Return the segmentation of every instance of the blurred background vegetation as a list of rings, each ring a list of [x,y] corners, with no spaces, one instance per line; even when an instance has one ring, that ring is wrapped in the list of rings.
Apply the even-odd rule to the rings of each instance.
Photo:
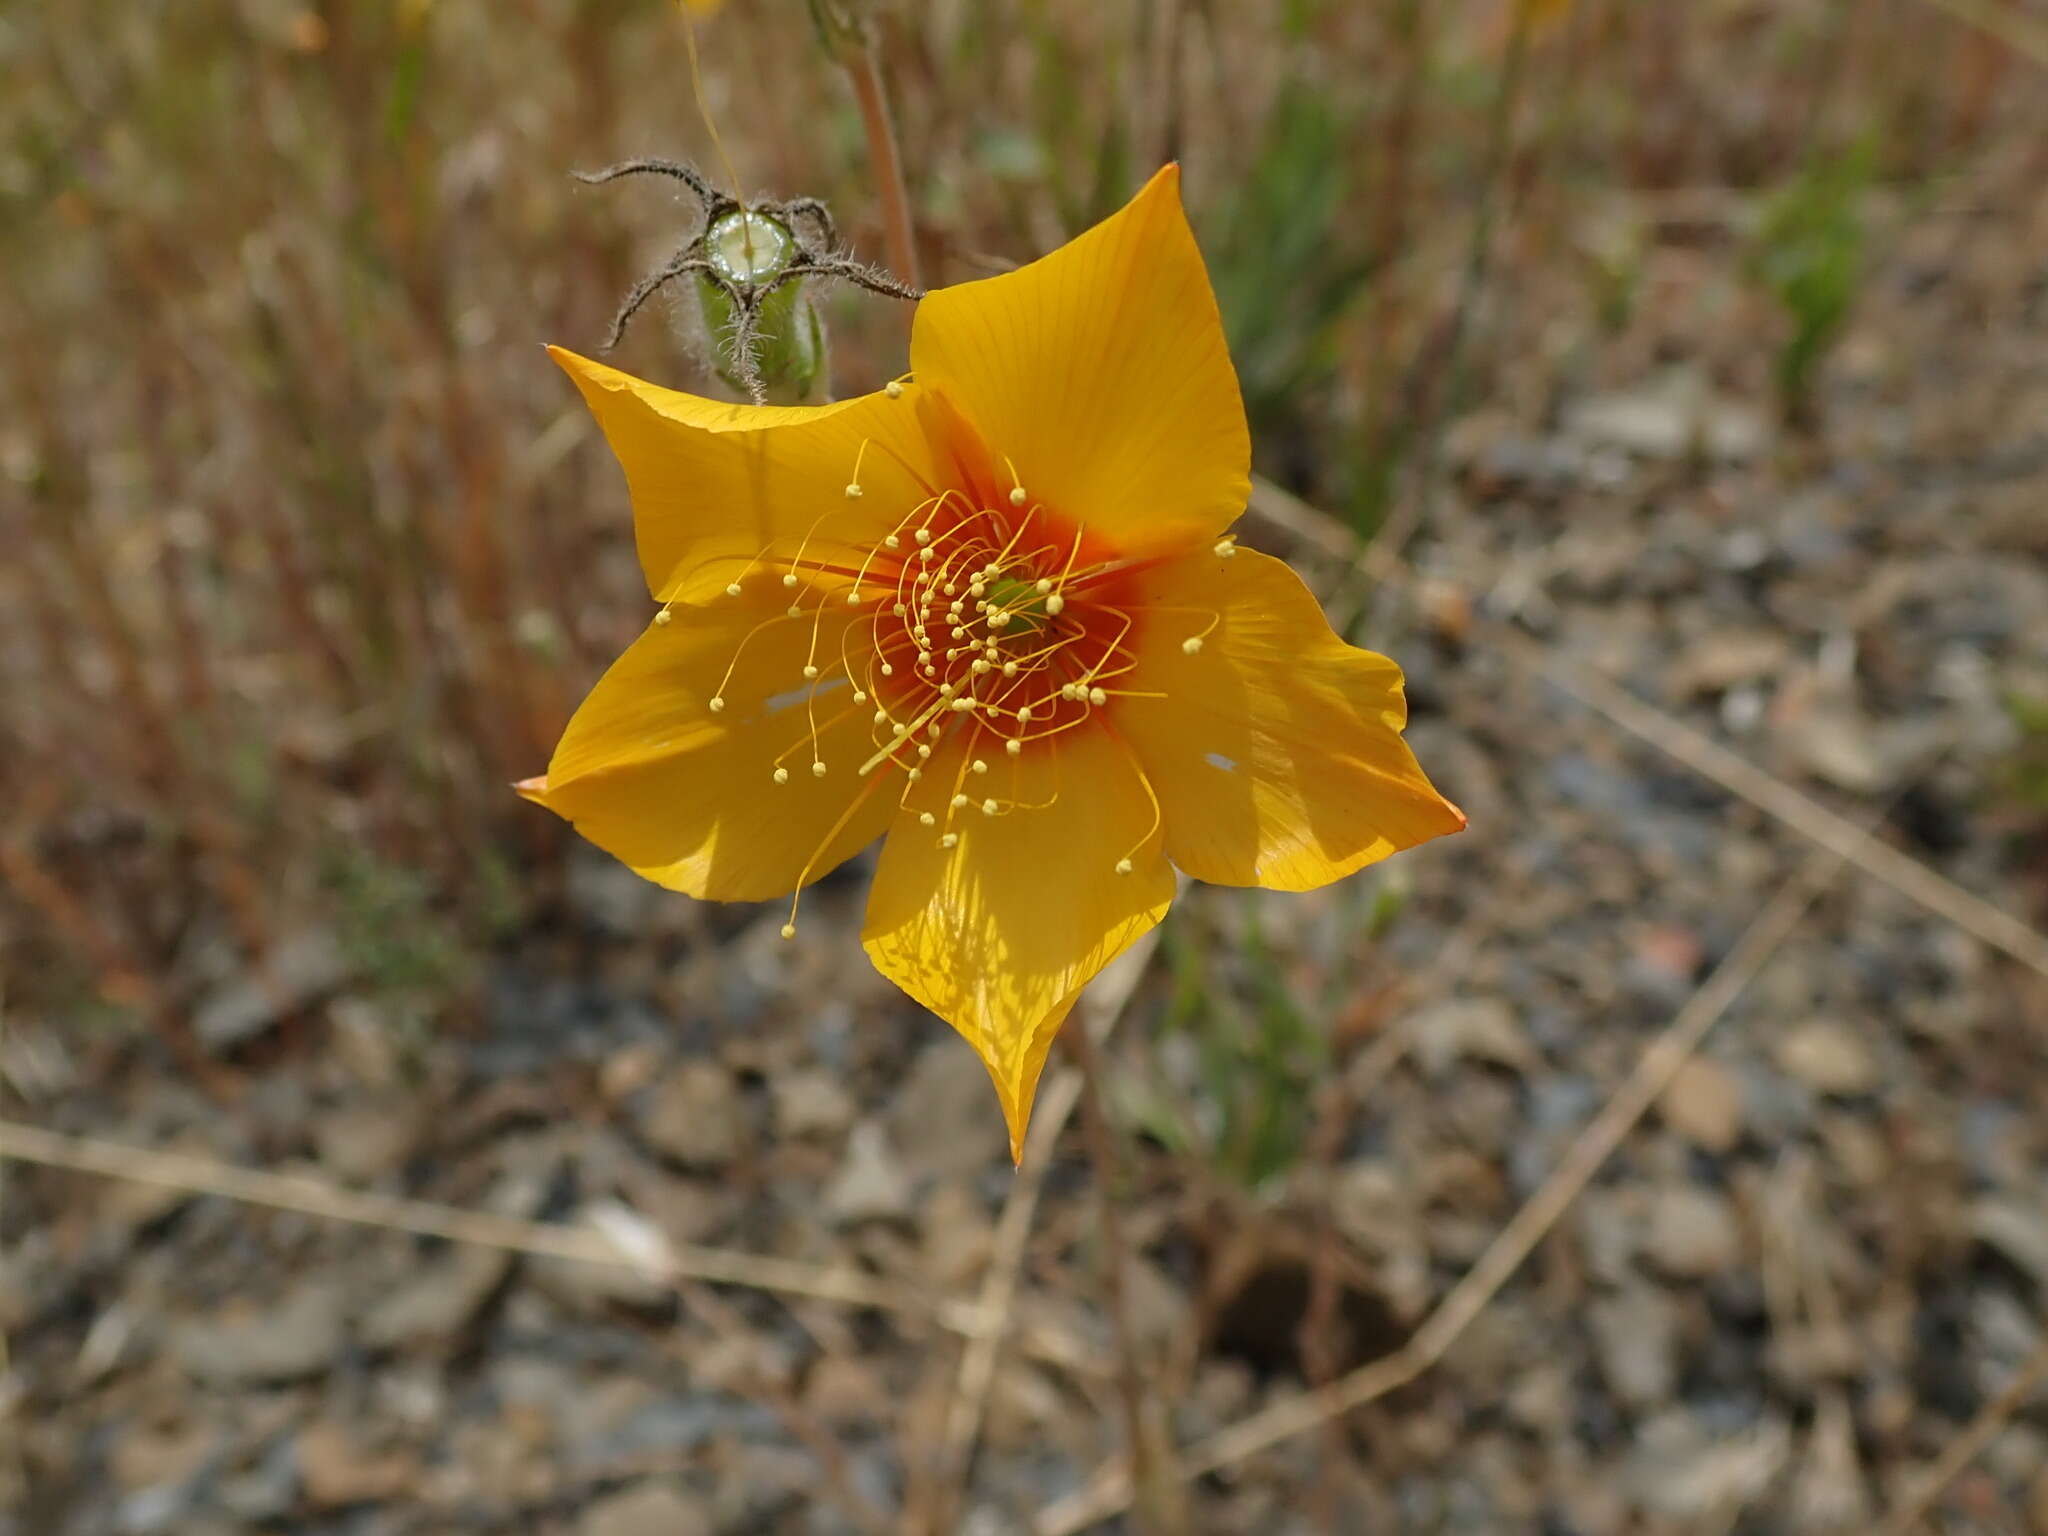
[[[502,788],[538,766],[579,691],[643,620],[616,477],[537,343],[593,346],[619,293],[679,236],[683,209],[654,187],[579,188],[567,174],[635,153],[683,154],[711,166],[673,7],[662,0],[78,5],[0,12],[7,113],[0,145],[1,460],[14,548],[0,575],[0,679],[12,745],[0,762],[5,963],[15,999],[55,997],[176,1021],[182,954],[215,947],[251,960],[320,914],[376,938],[362,960],[405,984],[458,990],[475,956],[557,895],[561,834]],[[1782,312],[1758,338],[1772,383],[1796,414],[1856,294],[1869,198],[1928,196],[2015,91],[2010,53],[1919,0],[1661,5],[1320,0],[1103,6],[984,0],[883,12],[880,29],[927,268],[943,282],[1046,248],[1114,207],[1153,163],[1178,156],[1224,307],[1265,473],[1370,531],[1457,412],[1484,396],[1516,307],[1539,306],[1556,336],[1593,337],[1625,327],[1638,294],[1646,211],[1660,190],[1711,185],[1740,203],[1749,282]],[[827,196],[862,254],[883,249],[853,98],[794,5],[733,4],[704,25],[709,101],[749,186]],[[837,386],[858,391],[901,366],[903,315],[842,293],[831,308]],[[626,341],[623,364],[683,386],[710,387],[681,346],[649,322]]]

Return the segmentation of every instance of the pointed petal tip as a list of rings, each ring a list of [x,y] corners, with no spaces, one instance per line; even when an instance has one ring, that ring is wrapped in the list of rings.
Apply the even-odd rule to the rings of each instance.
[[[510,787],[523,798],[545,807],[548,785],[547,775],[543,774],[514,782]]]

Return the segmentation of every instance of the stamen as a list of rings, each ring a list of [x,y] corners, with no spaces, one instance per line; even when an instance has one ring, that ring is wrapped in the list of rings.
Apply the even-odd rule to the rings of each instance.
[[[773,781],[778,785],[787,785],[790,779],[788,769],[778,766],[773,772]]]
[[[672,622],[673,616],[669,605],[663,605],[654,616],[653,622],[659,626],[666,626]]]

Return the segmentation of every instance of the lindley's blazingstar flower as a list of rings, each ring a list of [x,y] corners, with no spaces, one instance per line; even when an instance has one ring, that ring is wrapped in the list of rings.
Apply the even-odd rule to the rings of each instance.
[[[827,407],[743,407],[672,392],[559,350],[625,469],[635,508],[639,555],[661,611],[576,712],[543,777],[520,787],[647,878],[700,898],[751,900],[790,895],[886,834],[862,937],[877,968],[963,1034],[989,1066],[1017,1151],[1049,1044],[1085,982],[1165,914],[1176,867],[1215,883],[1302,891],[1463,825],[1463,816],[1431,787],[1401,737],[1406,711],[1396,664],[1342,643],[1286,565],[1236,546],[1227,532],[1248,497],[1248,430],[1214,299],[1169,167],[1106,222],[1024,269],[930,294],[915,314],[909,381]]]

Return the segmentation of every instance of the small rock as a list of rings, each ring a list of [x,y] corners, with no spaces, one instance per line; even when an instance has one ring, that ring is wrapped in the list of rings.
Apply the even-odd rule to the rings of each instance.
[[[432,1344],[452,1338],[467,1328],[504,1280],[513,1259],[503,1250],[465,1245],[429,1266],[378,1301],[364,1321],[361,1334],[367,1347],[380,1351]]]
[[[850,1134],[841,1168],[825,1192],[825,1207],[837,1225],[851,1225],[870,1220],[898,1220],[910,1217],[912,1193],[910,1179],[879,1121],[869,1120],[857,1125]]]
[[[695,1061],[684,1064],[656,1088],[642,1118],[642,1129],[649,1143],[662,1153],[688,1168],[713,1169],[729,1165],[744,1152],[748,1127],[738,1084],[724,1068],[709,1061]]]
[[[346,1425],[332,1420],[318,1420],[299,1433],[294,1448],[298,1471],[306,1500],[319,1507],[333,1507],[391,1499],[409,1492],[421,1473],[418,1458],[407,1449],[366,1452]]]
[[[1791,747],[1802,767],[1814,778],[1850,793],[1865,795],[1880,792],[1892,781],[1895,766],[1888,758],[1869,719],[1849,707],[1818,708],[1787,725],[1781,736]]]
[[[1421,1011],[1410,1022],[1417,1057],[1430,1077],[1441,1078],[1460,1060],[1472,1059],[1526,1071],[1537,1059],[1510,1006],[1496,998],[1478,998],[1447,1001]]]
[[[578,1536],[712,1536],[713,1525],[703,1506],[667,1482],[646,1482],[611,1495],[587,1508],[576,1528]]]
[[[1769,678],[1785,664],[1791,652],[1785,635],[1771,630],[1725,629],[1712,632],[1689,643],[1667,673],[1666,684],[1669,693],[1682,699],[1698,694],[1716,694],[1745,683]]]
[[[600,1315],[616,1307],[641,1312],[665,1311],[674,1303],[674,1288],[671,1281],[633,1266],[594,1262],[553,1255],[531,1259],[525,1270],[537,1287],[560,1304],[582,1313]],[[579,1218],[578,1225],[589,1224]]]
[[[306,1282],[273,1305],[207,1321],[187,1322],[173,1334],[172,1353],[189,1373],[202,1380],[237,1385],[300,1380],[320,1373],[330,1365],[344,1343],[344,1304],[339,1284],[317,1280]]]
[[[1690,1415],[1676,1410],[1656,1416],[1638,1432],[1620,1480],[1632,1503],[1645,1512],[1680,1521],[1721,1523],[1732,1518],[1771,1485],[1791,1458],[1791,1432],[1781,1420],[1767,1419],[1745,1432],[1731,1436],[1713,1434]]]
[[[790,1072],[770,1079],[775,1124],[780,1135],[791,1138],[817,1137],[827,1139],[842,1135],[855,1119],[856,1105],[834,1075],[827,1071],[816,1069]]]
[[[1587,399],[1567,410],[1564,430],[1591,451],[1610,449],[1647,459],[1673,460],[1698,452],[1716,460],[1739,461],[1754,458],[1768,437],[1765,421],[1758,413],[1714,393],[1702,375],[1690,368],[1671,368],[1633,388]]]
[[[337,940],[326,930],[310,930],[279,942],[255,967],[202,998],[194,1009],[192,1023],[197,1038],[209,1049],[220,1053],[248,1041],[281,1019],[298,1012],[338,988],[349,972]]]
[[[1506,1411],[1521,1426],[1536,1433],[1548,1435],[1560,1432],[1569,1425],[1572,1406],[1571,1376],[1563,1364],[1547,1363],[1536,1365],[1524,1373],[1509,1390],[1505,1402]]]
[[[1970,1208],[1969,1225],[1972,1236],[2030,1275],[2038,1286],[2048,1291],[2048,1210],[2010,1198],[1993,1196],[1975,1201]]]
[[[991,1101],[987,1070],[964,1042],[950,1034],[925,1046],[889,1106],[888,1117],[893,1141],[907,1166],[918,1179],[965,1176],[1006,1153],[1007,1139],[1001,1116]]]
[[[1586,1311],[1602,1376],[1616,1398],[1628,1407],[1644,1407],[1667,1401],[1676,1383],[1678,1323],[1674,1305],[1661,1293],[1646,1286],[1636,1286],[1613,1296],[1597,1299]]]
[[[159,1428],[132,1425],[114,1439],[107,1464],[123,1491],[181,1487],[196,1477],[213,1455],[220,1440],[213,1425],[195,1419],[188,1422]]]
[[[1731,1151],[1740,1139],[1743,1128],[1743,1101],[1741,1085],[1732,1073],[1711,1059],[1696,1056],[1681,1067],[1659,1100],[1663,1118],[1671,1128],[1703,1150],[1719,1155]]]
[[[1816,1092],[1837,1097],[1867,1094],[1878,1086],[1879,1076],[1876,1061],[1857,1033],[1831,1020],[1816,1019],[1794,1029],[1778,1041],[1773,1055],[1781,1069]]]
[[[1677,1185],[1660,1191],[1654,1202],[1645,1253],[1650,1262],[1665,1273],[1681,1279],[1698,1279],[1733,1268],[1741,1259],[1741,1233],[1731,1206],[1725,1198],[1708,1190]]]
[[[410,1156],[417,1141],[417,1125],[410,1115],[383,1106],[324,1113],[316,1119],[313,1133],[320,1161],[326,1168],[347,1181],[369,1183],[400,1168]]]
[[[837,1427],[884,1425],[893,1417],[893,1402],[879,1373],[866,1361],[843,1353],[823,1356],[812,1365],[804,1385],[804,1402],[809,1411],[826,1424]]]

